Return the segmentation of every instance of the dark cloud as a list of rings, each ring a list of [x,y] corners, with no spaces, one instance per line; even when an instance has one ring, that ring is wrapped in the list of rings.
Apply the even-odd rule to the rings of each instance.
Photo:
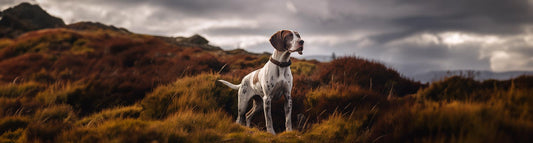
[[[387,33],[375,36],[374,39],[380,42],[388,42],[400,38],[421,32],[433,32],[456,31],[472,32],[475,33],[504,35],[523,33],[523,26],[530,25],[533,21],[532,3],[525,0],[463,0],[411,0],[399,0],[394,3],[401,5],[411,5],[416,13],[398,17],[390,17],[386,22],[396,27],[401,27],[400,31],[391,33]]]

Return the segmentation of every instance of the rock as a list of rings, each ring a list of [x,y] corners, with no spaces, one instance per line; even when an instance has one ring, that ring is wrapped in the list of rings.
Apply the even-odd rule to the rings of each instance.
[[[8,37],[13,38],[23,33],[30,31],[48,28],[53,28],[65,26],[65,24],[62,19],[52,16],[42,9],[40,6],[27,3],[22,3],[14,7],[5,10],[0,13],[1,18],[0,21],[0,37]]]
[[[202,45],[210,43],[209,42],[209,41],[203,37],[197,34],[196,34],[192,36],[188,38],[187,37],[187,42],[194,44]]]

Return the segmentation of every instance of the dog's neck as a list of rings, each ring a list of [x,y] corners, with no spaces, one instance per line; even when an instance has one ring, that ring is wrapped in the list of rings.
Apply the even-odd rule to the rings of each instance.
[[[288,62],[290,59],[290,54],[292,54],[288,51],[282,51],[274,50],[273,55],[270,57],[273,59],[280,62]]]

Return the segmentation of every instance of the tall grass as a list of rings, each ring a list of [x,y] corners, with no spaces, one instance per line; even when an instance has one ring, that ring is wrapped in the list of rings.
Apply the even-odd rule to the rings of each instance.
[[[410,142],[527,142],[532,139],[528,134],[533,133],[533,124],[531,116],[532,110],[527,106],[533,104],[531,87],[525,86],[515,87],[514,80],[522,80],[527,77],[520,77],[515,79],[504,81],[487,81],[483,82],[475,81],[470,78],[460,77],[451,77],[435,83],[420,91],[412,97],[416,97],[408,104],[400,105],[400,108],[393,109],[391,113],[382,117],[374,128],[375,130],[373,138],[381,140],[385,142],[400,140]]]
[[[150,118],[161,119],[175,112],[186,109],[191,109],[203,112],[221,108],[230,113],[235,113],[237,102],[236,91],[216,83],[216,81],[221,76],[214,74],[205,73],[195,76],[182,78],[171,84],[161,86],[157,88],[145,98],[141,102],[143,109],[141,116],[145,118]]]
[[[108,121],[106,120],[121,119],[130,118],[134,118],[134,119],[139,117],[142,110],[142,107],[135,105],[131,106],[119,107],[108,109],[102,111],[83,118],[77,121],[76,120],[76,125],[83,126],[95,126],[99,125],[103,122]]]
[[[305,101],[304,104],[306,106],[307,116],[317,118],[310,121],[320,120],[324,118],[328,118],[328,116],[336,112],[343,114],[348,114],[352,113],[355,109],[370,109],[379,104],[385,105],[387,103],[384,96],[378,94],[372,91],[366,90],[360,87],[355,85],[350,85],[335,84],[328,86],[323,86],[309,92]]]
[[[510,117],[505,108],[489,105],[491,104],[469,103],[460,101],[446,102],[439,102],[429,101],[420,103],[402,109],[408,109],[408,111],[395,110],[396,112],[391,115],[383,117],[383,119],[376,128],[376,137],[385,142],[400,140],[410,142],[503,142],[523,142],[529,140],[530,136],[524,135],[532,131],[532,122],[523,119]],[[377,135],[381,135],[379,138]]]
[[[150,121],[130,118],[120,119],[121,118],[107,120],[101,124],[94,126],[85,126],[76,128],[65,132],[60,135],[59,142],[151,142],[155,141],[160,142],[213,142],[221,141],[226,134],[244,131],[243,127],[233,123],[233,121],[222,112],[218,111],[211,111],[204,113],[200,113],[190,110],[182,110],[162,120],[154,121]]]
[[[362,122],[360,121],[347,118],[343,117],[339,114],[335,114],[318,124],[315,124],[305,135],[305,140],[313,142],[368,142],[362,130]]]
[[[9,84],[2,86],[0,86],[0,97],[16,98],[17,97],[30,97],[35,96],[35,94],[45,89],[46,85],[41,84],[36,82],[30,81],[31,82],[27,82],[20,84]]]
[[[81,93],[87,86],[80,82],[74,83],[66,83],[58,82],[56,83],[50,84],[47,89],[43,91],[38,93],[36,96],[36,100],[42,104],[45,105],[63,104],[67,103],[69,98],[78,94],[83,94]]]
[[[62,131],[72,128],[72,124],[77,118],[77,117],[73,110],[71,106],[62,104],[64,105],[56,105],[47,107],[36,112],[28,126],[21,140],[24,142],[54,142]]]
[[[25,128],[28,124],[30,121],[27,117],[17,116],[8,116],[1,119],[0,120],[0,134],[2,134],[10,131],[14,131],[21,128]]]
[[[19,140],[21,136],[23,136],[24,131],[27,127],[30,122],[30,119],[26,117],[18,116],[9,116],[1,119],[0,120],[0,142],[21,142],[17,140]]]

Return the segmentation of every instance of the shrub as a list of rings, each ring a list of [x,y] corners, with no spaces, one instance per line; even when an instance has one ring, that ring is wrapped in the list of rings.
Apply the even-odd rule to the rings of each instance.
[[[356,84],[363,88],[365,88],[384,94],[392,93],[401,96],[416,93],[419,88],[420,88],[421,84],[404,78],[397,72],[395,70],[391,69],[380,63],[374,61],[370,61],[355,57],[341,57],[343,58],[338,58],[328,63],[321,64],[316,78],[326,84],[338,82],[345,84]]]
[[[316,70],[316,65],[317,64],[304,61],[295,61],[291,66],[291,72],[294,76],[298,75],[307,76],[311,76]]]
[[[323,118],[328,118],[328,116],[336,112],[343,114],[347,114],[352,112],[357,109],[358,110],[366,110],[370,109],[379,104],[381,104],[380,106],[387,104],[385,97],[378,94],[374,92],[362,89],[359,86],[351,85],[334,84],[330,86],[323,86],[309,92],[306,96],[307,97],[304,103],[305,107],[308,111],[306,113],[308,117],[316,117],[316,120],[311,118],[311,121],[317,121]]]
[[[480,83],[476,81],[471,78],[465,78],[457,76],[453,76],[455,77],[450,77],[438,82],[433,83],[427,88],[422,90],[418,93],[418,97],[419,96],[436,101],[443,100],[449,101],[452,100],[467,100],[467,99],[471,100],[476,97],[472,96],[474,92],[480,89]]]
[[[527,82],[523,81],[529,77],[525,76],[517,78],[503,81],[489,80],[481,82],[476,81],[472,78],[463,77],[459,76],[453,76],[445,79],[441,81],[434,82],[427,88],[421,90],[415,95],[419,98],[428,99],[435,101],[452,101],[457,100],[461,101],[482,102],[486,102],[490,100],[505,101],[513,100],[513,97],[521,98],[524,100],[515,100],[514,104],[525,103],[523,102],[533,103],[533,99],[530,99],[528,95],[528,91],[533,89]]]

